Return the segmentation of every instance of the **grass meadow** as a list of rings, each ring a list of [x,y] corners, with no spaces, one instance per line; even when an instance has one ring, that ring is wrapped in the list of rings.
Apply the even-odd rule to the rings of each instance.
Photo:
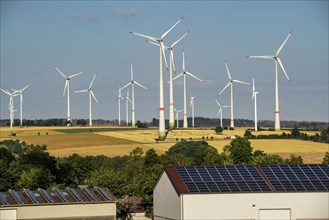
[[[225,130],[222,135],[216,135],[213,129],[176,129],[169,132],[166,141],[162,142],[155,142],[158,132],[157,128],[140,129],[123,127],[61,127],[34,127],[22,128],[14,127],[15,136],[9,136],[9,127],[0,127],[0,140],[11,139],[17,139],[32,144],[47,145],[49,153],[54,156],[62,157],[77,153],[84,156],[89,155],[93,155],[120,156],[129,154],[135,147],[140,147],[145,151],[153,147],[160,155],[166,151],[178,141],[182,139],[191,140],[206,140],[209,144],[217,149],[220,153],[224,146],[230,143],[229,137],[235,135],[242,136],[247,128],[237,128],[233,131],[229,130]],[[326,151],[329,151],[329,145],[324,143],[320,143],[308,141],[283,139],[267,139],[259,140],[250,140],[252,146],[254,150],[262,150],[267,153],[272,154],[277,154],[285,158],[292,154],[303,156],[304,163],[321,163]],[[261,131],[252,133],[256,135],[263,134],[281,134],[283,131]],[[306,132],[311,135],[316,132]],[[284,131],[289,134],[291,131]]]

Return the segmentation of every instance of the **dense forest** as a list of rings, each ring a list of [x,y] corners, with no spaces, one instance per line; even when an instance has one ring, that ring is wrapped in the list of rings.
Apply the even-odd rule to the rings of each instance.
[[[52,157],[47,151],[47,146],[36,146],[14,140],[7,140],[0,142],[0,191],[6,191],[9,189],[21,190],[25,188],[31,189],[56,187],[61,188],[68,186],[73,187],[77,187],[80,185],[96,185],[102,187],[108,187],[118,199],[128,195],[133,195],[142,199],[148,215],[152,217],[152,206],[153,202],[152,191],[157,179],[165,166],[172,165],[178,166],[199,165],[255,164],[303,164],[303,157],[296,155],[291,155],[287,158],[283,158],[278,155],[274,155],[258,150],[254,151],[248,139],[244,137],[238,137],[230,142],[220,153],[205,141],[189,141],[183,140],[178,142],[162,155],[157,154],[155,150],[151,148],[145,152],[138,147],[131,151],[129,155],[123,156],[108,157],[103,155],[95,156],[82,156],[75,154],[65,157]],[[129,206],[118,204],[118,216],[122,216],[129,215]],[[323,163],[329,164],[329,154],[328,151],[323,159]]]
[[[292,128],[296,126],[299,128],[309,130],[318,130],[329,126],[328,122],[302,121],[281,121],[281,128]],[[53,119],[43,119],[27,120],[23,120],[23,126],[66,126],[66,119],[55,118]],[[195,117],[194,119],[196,127],[217,127],[220,123],[220,119],[216,118]],[[93,123],[94,126],[109,126],[118,125],[118,119],[113,120],[95,119],[94,118]],[[246,119],[235,119],[235,127],[254,127],[254,121]],[[274,124],[274,121],[268,120],[259,120],[257,125],[261,128],[272,128]],[[73,126],[86,126],[88,121],[87,119],[75,119],[71,121]],[[153,118],[150,122],[144,121],[140,123],[150,127],[158,126],[159,122],[158,119]],[[0,126],[9,126],[9,118],[4,120],[0,120]],[[229,127],[230,123],[230,119],[223,118],[223,127]],[[20,121],[16,119],[14,122],[14,126],[20,126]],[[179,120],[179,126],[182,127],[183,125],[183,120]],[[188,124],[192,124],[192,118],[188,118]],[[165,122],[167,129],[169,125],[168,119]],[[121,121],[121,125],[125,125],[125,121]]]

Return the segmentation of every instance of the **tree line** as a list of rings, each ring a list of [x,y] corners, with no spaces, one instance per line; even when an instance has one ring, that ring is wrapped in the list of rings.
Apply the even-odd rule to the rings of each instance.
[[[292,128],[296,126],[307,130],[319,130],[325,128],[329,126],[328,122],[302,121],[281,121],[281,126],[284,128]],[[67,126],[66,119],[56,118],[52,119],[34,119],[36,120],[24,119],[23,122],[23,126]],[[195,117],[195,127],[215,127],[220,124],[220,120],[217,118]],[[111,126],[119,124],[117,119],[111,120],[97,119],[93,121],[93,126]],[[235,119],[235,127],[254,127],[254,121],[246,119]],[[153,118],[150,122],[145,121],[141,122],[140,121],[141,127],[155,127],[159,125],[159,119]],[[261,120],[257,123],[259,127],[268,128],[272,128],[275,121],[267,120]],[[72,126],[87,126],[88,120],[86,119],[72,119]],[[9,126],[10,124],[9,119],[0,120],[0,126]],[[223,118],[223,126],[229,128],[230,123],[230,119]],[[14,126],[20,126],[20,120],[16,119],[14,121]],[[167,129],[169,126],[169,120],[164,121]],[[192,124],[192,118],[188,117],[188,124]],[[183,125],[183,120],[179,120],[179,126],[182,127]],[[125,121],[121,121],[121,125],[125,125]]]
[[[248,139],[244,137],[238,137],[230,142],[230,144],[224,147],[220,154],[215,147],[210,146],[206,141],[191,141],[183,140],[178,142],[174,145],[166,152],[160,155],[152,148],[145,152],[139,147],[132,150],[129,155],[122,156],[108,157],[103,155],[93,156],[82,156],[75,154],[65,157],[55,157],[48,154],[46,145],[32,145],[16,140],[7,140],[0,142],[0,191],[6,191],[9,189],[21,190],[25,188],[34,190],[40,187],[46,189],[52,187],[63,188],[67,186],[72,187],[77,187],[80,185],[96,185],[102,187],[108,187],[116,197],[120,198],[126,195],[134,195],[143,199],[145,207],[149,216],[152,216],[152,203],[153,205],[152,191],[157,179],[165,166],[171,165],[175,166],[206,165],[251,164],[303,164],[302,156],[292,155],[286,159],[278,155],[274,155],[258,150],[254,151]],[[118,217],[128,216],[130,206],[118,205]],[[329,154],[328,151],[323,159],[323,163],[329,164]]]

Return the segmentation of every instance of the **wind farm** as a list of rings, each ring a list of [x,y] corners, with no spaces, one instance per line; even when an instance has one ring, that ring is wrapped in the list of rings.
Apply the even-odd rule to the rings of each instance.
[[[77,93],[89,93],[89,127],[93,128],[100,126],[99,120],[107,120],[114,121],[110,126],[128,127],[130,122],[132,128],[137,128],[137,121],[150,125],[149,120],[154,119],[152,124],[158,131],[157,137],[151,137],[157,141],[168,141],[169,130],[179,128],[180,121],[183,129],[201,129],[204,125],[194,119],[202,117],[216,119],[220,127],[237,128],[234,122],[237,119],[247,118],[253,121],[253,131],[258,132],[260,117],[264,122],[264,115],[268,115],[268,99],[264,100],[264,96],[271,93],[270,88],[264,79],[271,70],[268,66],[263,70],[263,75],[257,74],[252,75],[246,72],[259,72],[256,63],[247,62],[243,63],[236,58],[232,58],[236,63],[233,67],[237,73],[235,77],[231,75],[227,61],[224,62],[226,72],[216,65],[222,56],[226,54],[230,57],[243,57],[244,52],[233,53],[224,46],[219,56],[211,56],[206,53],[200,53],[200,47],[195,40],[199,40],[207,45],[206,40],[214,38],[200,37],[202,30],[184,31],[194,27],[190,21],[191,17],[180,16],[178,20],[174,18],[159,21],[152,27],[142,23],[136,28],[145,33],[154,30],[155,37],[134,32],[127,33],[146,39],[147,43],[155,45],[159,48],[159,60],[155,58],[152,47],[146,47],[128,36],[124,37],[123,48],[128,44],[130,53],[122,56],[121,50],[117,48],[114,60],[121,57],[120,70],[114,73],[109,65],[98,78],[96,87],[98,92],[96,97],[92,89],[96,74],[94,75],[87,89],[78,90],[77,85],[82,85],[83,80],[86,84],[90,74],[96,70],[96,66],[74,74],[66,74],[54,64],[53,68],[65,79],[64,89],[62,97],[67,99],[66,108],[66,126],[73,126],[72,119],[76,122],[85,108],[85,100],[80,96],[71,97],[72,89]],[[12,88],[12,93],[7,90],[0,89],[10,97],[9,108],[10,127],[12,133],[15,118],[14,97],[20,96],[20,127],[24,128],[24,122],[33,115],[31,111],[32,95],[38,86],[46,83],[34,83],[30,80],[28,85],[17,90]],[[286,72],[279,55],[293,32],[290,32],[273,56],[248,56],[248,58],[261,58],[275,61],[275,105],[274,130],[281,131],[279,112],[278,65],[289,81],[290,79]],[[41,103],[46,99],[48,104],[44,104],[44,108],[55,99],[46,97],[51,88],[55,92],[60,84],[58,77],[52,73],[48,62],[48,75],[54,83],[39,91],[43,95],[37,99]],[[174,56],[175,50],[185,47],[189,50],[189,69],[203,74],[204,80],[188,71],[186,67],[185,54],[186,49],[182,49],[182,57]],[[69,72],[77,71],[71,68],[76,67],[86,69],[84,63],[76,61],[67,67]],[[126,74],[122,65],[126,66],[130,65],[130,80],[128,84],[124,78]],[[291,71],[296,72],[291,65],[292,57],[288,55],[283,58]],[[144,84],[139,83],[134,78],[132,62],[138,70],[138,77]],[[100,99],[103,104],[92,112],[92,98],[97,104]],[[283,96],[282,108],[288,108],[287,96]],[[125,120],[122,119],[122,111],[121,102],[125,102]],[[250,103],[249,88],[252,79],[252,98],[253,104]],[[250,51],[257,46],[261,52],[263,50],[254,42],[248,50]],[[64,118],[60,110],[54,114],[56,118]],[[146,90],[136,94],[135,85]],[[230,117],[225,117],[224,109],[230,108]],[[6,81],[5,86],[11,88],[16,84]],[[24,116],[23,113],[23,93],[29,86],[28,93],[24,95]],[[192,93],[188,109],[187,92]],[[56,101],[57,106],[52,109],[59,109],[64,104]],[[259,91],[261,91],[259,111],[257,104]],[[187,76],[196,79],[187,84]],[[236,87],[232,84],[243,84],[249,86],[243,87]],[[164,87],[164,80],[169,83],[169,88]],[[113,100],[116,106],[108,107],[112,102],[108,100]],[[275,39],[280,38],[282,32],[275,35]],[[230,86],[230,95],[224,94]],[[218,109],[213,108],[215,98]],[[105,117],[100,115],[100,112],[107,112]],[[178,111],[176,105],[184,107]],[[283,85],[281,89],[287,90],[287,86]],[[155,73],[159,69],[159,79]],[[248,71],[240,69],[243,65]],[[229,101],[230,105],[221,105]],[[176,20],[172,26],[167,25]],[[158,101],[159,109],[155,107]],[[181,62],[183,65],[174,65]],[[113,91],[112,87],[119,88]],[[179,119],[180,112],[183,117]],[[133,27],[127,26],[126,30]],[[38,114],[42,115],[43,109]],[[123,36],[127,32],[122,31]],[[217,51],[219,45],[215,45]],[[211,60],[216,64],[210,64]],[[295,93],[290,91],[291,96]],[[257,80],[257,91],[255,84]],[[111,61],[112,66],[116,65]],[[125,56],[130,58],[125,60]],[[182,81],[178,80],[182,76]],[[73,79],[75,84],[71,84]],[[165,111],[165,106],[169,107]],[[239,80],[242,77],[244,81]],[[131,112],[131,121],[129,118]]]

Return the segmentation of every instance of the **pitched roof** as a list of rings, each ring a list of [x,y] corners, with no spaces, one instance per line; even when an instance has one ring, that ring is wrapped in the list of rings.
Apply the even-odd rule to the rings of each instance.
[[[59,189],[55,188],[46,190],[40,188],[34,191],[27,189],[22,190],[24,191],[16,191],[11,189],[5,192],[0,192],[0,206],[15,206],[38,205],[43,205],[47,204],[56,205],[63,204],[61,205],[66,205],[82,203],[112,203],[117,201],[116,197],[106,188],[102,188],[95,186],[90,188],[86,187],[81,187],[74,189],[67,187],[64,189]]]
[[[202,193],[218,193],[273,192],[329,192],[329,164],[304,164],[302,165],[241,165],[219,166],[176,166],[178,167],[169,166],[164,169],[177,193],[179,194]]]

